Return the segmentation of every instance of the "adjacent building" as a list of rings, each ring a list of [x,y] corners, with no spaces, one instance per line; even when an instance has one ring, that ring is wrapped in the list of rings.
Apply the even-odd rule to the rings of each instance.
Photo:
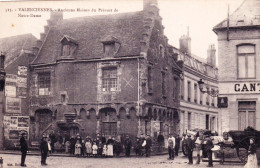
[[[224,103],[224,107],[220,109],[219,121],[221,132],[232,130],[242,130],[248,126],[254,127],[256,129],[260,130],[260,72],[260,49],[260,0],[245,0],[238,9],[234,12],[226,19],[214,27],[213,30],[218,36],[218,50],[219,72],[219,79],[220,103]]]
[[[179,96],[180,78],[182,71],[182,61],[177,61],[177,57],[174,53],[174,48],[168,44],[167,38],[164,34],[164,29],[156,0],[144,0],[143,11],[108,15],[63,19],[63,14],[52,12],[44,31],[41,35],[41,39],[37,41],[38,52],[30,67],[29,95],[30,137],[31,144],[37,144],[43,133],[49,134],[53,129],[56,135],[67,136],[75,136],[78,132],[84,137],[88,135],[95,137],[97,133],[107,136],[119,136],[123,137],[127,134],[132,138],[142,135],[150,135],[154,139],[160,134],[167,138],[170,133],[179,133],[179,124],[180,100]]]
[[[37,39],[31,34],[23,34],[21,35],[3,38],[0,39],[0,43],[1,59],[1,71],[4,70],[6,74],[4,82],[5,86],[1,90],[0,100],[1,104],[0,109],[0,118],[1,122],[0,131],[0,148],[4,143],[4,148],[8,148],[19,144],[21,132],[25,132],[28,139],[29,139],[29,112],[29,104],[28,93],[29,77],[28,73],[29,65],[35,56],[32,48],[35,44]]]
[[[180,106],[180,133],[184,133],[188,129],[207,129],[213,131],[218,131],[218,118],[217,97],[212,96],[207,93],[202,93],[199,88],[198,82],[201,78],[205,82],[207,89],[214,92],[218,91],[218,70],[216,66],[216,50],[214,45],[209,45],[207,52],[207,58],[206,60],[200,57],[196,56],[191,53],[191,39],[188,32],[187,35],[183,35],[179,40],[180,45],[180,49],[174,48],[174,54],[178,55],[178,59],[184,62],[182,78],[180,84],[180,99],[181,97]]]

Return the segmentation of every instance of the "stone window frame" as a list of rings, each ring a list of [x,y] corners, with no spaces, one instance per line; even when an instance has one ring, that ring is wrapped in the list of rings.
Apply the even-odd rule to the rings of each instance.
[[[237,63],[237,79],[255,79],[256,77],[256,45],[251,43],[242,43],[237,45],[236,46]],[[253,67],[254,73],[254,77],[248,77],[248,70],[250,67],[248,61],[248,57],[250,56],[254,56],[254,69]],[[245,77],[239,76],[239,68],[240,70],[239,63],[239,58],[242,58],[240,57],[245,57]],[[240,52],[239,49],[240,47],[244,47],[242,46],[249,46],[253,47],[254,52],[247,52],[249,53],[244,52]]]
[[[50,95],[51,85],[51,72],[49,71],[43,71],[41,72],[37,72],[37,74],[38,82],[37,80],[38,86],[38,92],[39,96],[48,96]],[[41,81],[41,79],[40,75],[41,75],[45,76],[44,75],[46,76],[42,78],[50,78],[47,80],[48,79],[43,79],[43,81]],[[40,89],[43,89],[43,95],[40,90]],[[42,86],[44,85],[44,87],[40,87]],[[47,76],[49,77],[46,77]]]
[[[102,91],[105,92],[110,92],[117,91],[118,89],[118,68],[115,66],[110,66],[106,67],[103,67],[102,70]],[[115,69],[115,75],[117,76],[113,76],[113,73],[111,77],[111,72],[109,77],[104,77],[104,71],[109,71],[113,72]],[[108,81],[109,82],[105,84],[107,84],[107,87],[104,88],[104,80]],[[111,82],[115,80],[115,83],[111,83]],[[111,86],[116,85],[113,87]],[[114,88],[116,89],[113,89]],[[105,89],[107,90],[104,90]]]
[[[147,89],[148,94],[152,94],[153,92],[153,76],[152,69],[153,71],[152,65],[148,65],[147,72],[147,81],[148,79],[147,84],[147,88],[148,90]]]

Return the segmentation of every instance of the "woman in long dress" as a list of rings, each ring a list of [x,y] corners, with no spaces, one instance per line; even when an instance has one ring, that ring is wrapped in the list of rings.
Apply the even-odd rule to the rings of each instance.
[[[258,163],[256,153],[256,148],[255,141],[252,137],[250,140],[250,145],[248,151],[248,160],[245,166],[243,167],[246,168],[258,168]]]
[[[109,139],[107,141],[107,156],[109,157],[113,157],[113,151],[114,141],[110,136]]]

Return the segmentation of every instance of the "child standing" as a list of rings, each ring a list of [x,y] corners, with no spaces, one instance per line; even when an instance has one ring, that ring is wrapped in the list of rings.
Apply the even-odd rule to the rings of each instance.
[[[92,147],[93,151],[93,157],[97,157],[98,145],[97,147],[96,142],[94,142]]]
[[[86,140],[85,146],[86,150],[86,156],[89,157],[92,153],[92,148],[91,139],[87,137]]]
[[[81,147],[81,156],[84,157],[85,151],[86,147],[85,149],[85,144],[84,140],[82,140]]]
[[[104,145],[103,147],[102,156],[105,157],[107,156],[107,145]]]
[[[80,141],[81,140],[77,140],[75,146],[75,154],[78,158],[81,154],[81,146],[82,148]]]
[[[97,155],[99,156],[97,157],[102,157],[103,147],[102,143],[103,142],[99,141]]]

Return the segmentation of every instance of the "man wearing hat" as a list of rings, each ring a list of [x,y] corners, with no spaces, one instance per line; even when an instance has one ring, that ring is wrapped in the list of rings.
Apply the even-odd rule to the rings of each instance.
[[[26,167],[25,160],[28,148],[28,146],[24,136],[25,136],[25,135],[24,131],[21,135],[20,142],[22,156],[21,154],[21,166]]]
[[[48,149],[47,136],[44,134],[42,137],[40,146],[41,156],[41,165],[44,166],[48,164],[46,164],[46,160],[48,153]]]
[[[187,145],[188,157],[189,161],[188,164],[193,164],[193,157],[192,159],[193,153],[194,143],[192,139],[191,140],[191,136],[192,135],[188,134],[188,138],[186,140]]]

